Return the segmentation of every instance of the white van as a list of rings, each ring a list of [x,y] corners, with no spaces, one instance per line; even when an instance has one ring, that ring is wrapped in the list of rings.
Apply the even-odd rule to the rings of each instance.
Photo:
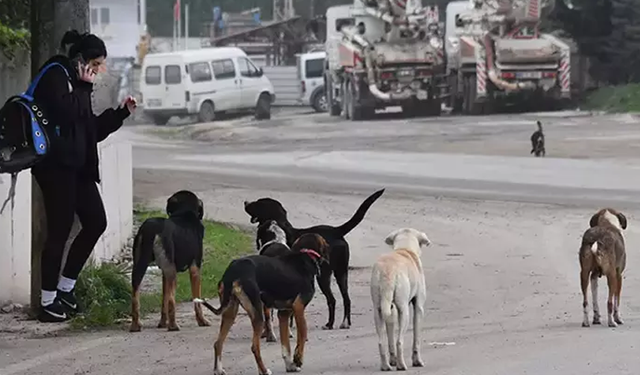
[[[324,68],[326,57],[326,51],[317,51],[297,55],[297,74],[300,85],[300,97],[299,101],[305,105],[310,105],[317,112],[327,112],[327,103],[324,88]]]
[[[233,47],[221,47],[153,54],[148,54],[145,58],[142,68],[141,87],[142,101],[145,113],[158,125],[165,125],[172,116],[185,117],[198,114],[198,119],[203,122],[209,122],[214,120],[216,113],[232,112],[254,110],[257,119],[269,119],[275,96],[273,85],[263,73],[262,69],[257,67],[241,49]]]

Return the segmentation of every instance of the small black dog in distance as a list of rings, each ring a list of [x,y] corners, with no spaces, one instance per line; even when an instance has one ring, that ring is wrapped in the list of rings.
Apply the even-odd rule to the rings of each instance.
[[[538,129],[531,135],[531,139],[532,149],[530,153],[535,155],[537,157],[543,157],[546,155],[545,144],[545,139],[541,122],[537,120],[537,125]]]
[[[141,330],[139,292],[140,286],[149,264],[154,263],[161,269],[163,277],[163,302],[161,318],[157,328],[166,328],[170,331],[179,331],[175,315],[175,297],[177,273],[189,270],[193,299],[200,298],[201,289],[200,272],[203,256],[203,246],[204,228],[202,221],[204,213],[202,201],[191,191],[183,190],[175,193],[167,200],[166,211],[168,218],[150,218],[144,221],[134,239],[133,254],[132,289],[132,321],[129,332],[137,332]],[[194,303],[196,319],[199,326],[209,326],[210,324],[203,316],[201,304]]]

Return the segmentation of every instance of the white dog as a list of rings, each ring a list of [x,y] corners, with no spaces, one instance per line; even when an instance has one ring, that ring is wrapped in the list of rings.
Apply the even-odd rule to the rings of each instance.
[[[375,328],[377,332],[382,371],[390,371],[392,366],[396,366],[397,370],[407,370],[403,355],[403,337],[409,325],[410,303],[413,303],[414,315],[414,328],[412,358],[412,364],[415,368],[424,366],[420,353],[420,342],[419,338],[421,318],[424,312],[424,305],[426,298],[426,285],[420,258],[422,245],[430,246],[431,242],[426,234],[411,228],[403,228],[390,233],[385,240],[387,244],[393,247],[394,251],[379,257],[373,268],[370,286],[372,300],[374,307]],[[390,358],[387,357],[383,342],[383,327],[385,323],[386,328]],[[394,327],[396,320],[399,324],[398,340],[394,342]]]

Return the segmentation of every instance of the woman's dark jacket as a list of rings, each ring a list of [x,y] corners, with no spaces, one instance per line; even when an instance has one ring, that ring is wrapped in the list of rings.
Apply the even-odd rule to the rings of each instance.
[[[93,114],[91,99],[93,84],[79,80],[77,71],[68,57],[59,55],[51,58],[45,65],[55,62],[59,63],[67,69],[68,75],[58,66],[51,67],[42,77],[34,93],[34,99],[43,109],[49,121],[47,131],[51,144],[50,152],[44,160],[33,168],[34,174],[54,168],[68,168],[75,169],[80,175],[98,182],[100,181],[98,165],[99,161],[97,143],[102,141],[121,127],[124,121],[130,114],[126,106],[116,109],[110,108],[97,116]],[[55,125],[59,127],[60,131],[59,137],[54,130]]]

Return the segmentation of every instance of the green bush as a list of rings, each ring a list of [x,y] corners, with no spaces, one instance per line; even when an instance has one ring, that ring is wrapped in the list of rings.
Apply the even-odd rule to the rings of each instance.
[[[0,49],[6,57],[12,59],[15,55],[17,51],[26,50],[30,49],[30,34],[28,30],[24,29],[13,29],[0,23]]]
[[[611,112],[633,112],[640,111],[640,84],[629,84],[625,85],[604,87],[597,89],[587,96],[585,103],[586,109],[597,110],[601,110]]]

